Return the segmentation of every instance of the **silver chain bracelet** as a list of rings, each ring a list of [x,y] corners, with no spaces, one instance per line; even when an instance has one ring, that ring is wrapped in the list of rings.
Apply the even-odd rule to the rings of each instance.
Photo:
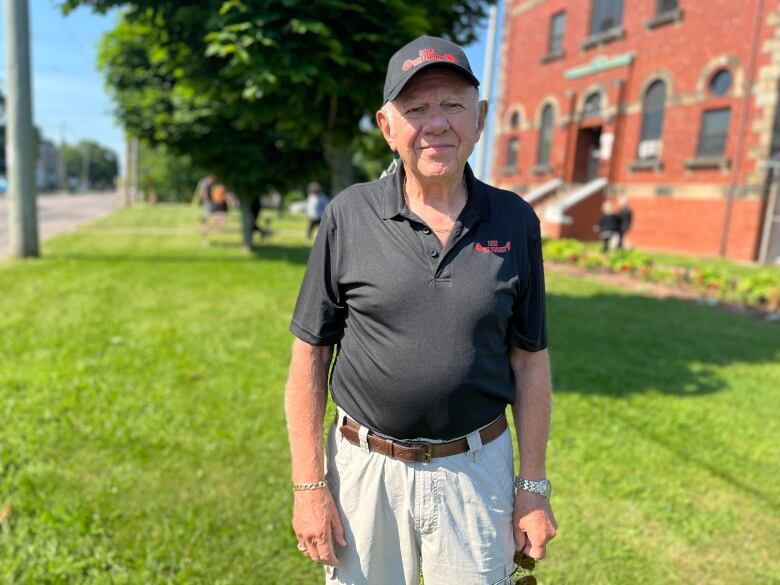
[[[317,482],[307,483],[303,483],[293,484],[293,491],[303,491],[314,490],[322,488],[328,486],[327,480],[324,479]]]

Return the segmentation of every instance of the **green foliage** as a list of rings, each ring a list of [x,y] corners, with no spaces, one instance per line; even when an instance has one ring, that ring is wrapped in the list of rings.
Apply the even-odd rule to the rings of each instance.
[[[746,306],[769,311],[780,311],[780,270],[748,270],[743,266],[722,261],[716,263],[699,261],[697,265],[696,259],[647,253],[636,250],[623,250],[605,254],[592,246],[576,240],[563,239],[553,240],[546,239],[544,243],[544,257],[551,262],[566,263],[589,269],[607,270],[617,273],[625,273],[648,281],[695,289],[704,297],[716,299],[726,303],[740,303]]]
[[[355,152],[354,163],[357,171],[356,175],[357,181],[371,181],[377,179],[388,166],[393,158],[393,153],[390,152],[380,130],[374,126],[363,131],[357,136],[352,150]]]
[[[755,306],[765,305],[772,310],[780,310],[780,276],[775,272],[766,271],[749,278],[744,278],[736,283],[736,292],[740,300],[745,304]]]
[[[275,237],[251,256],[241,251],[235,217],[213,247],[203,247],[197,228],[200,212],[184,205],[129,208],[78,231],[45,243],[41,260],[0,264],[0,345],[0,582],[12,584],[306,585],[322,582],[322,569],[298,553],[290,524],[292,493],[282,397],[292,338],[287,328],[309,252],[303,241],[305,218],[274,219]],[[777,437],[780,433],[780,329],[770,324],[691,303],[640,297],[585,278],[569,278],[552,271],[548,276],[548,307],[555,401],[548,467],[555,489],[553,504],[561,530],[535,573],[541,585],[595,583],[602,585],[727,583],[745,585],[776,583],[780,568]],[[739,543],[739,554],[724,554],[724,543]]]
[[[191,201],[198,181],[206,174],[195,167],[188,155],[179,155],[172,153],[163,143],[154,148],[142,143],[140,155],[141,165],[140,164],[141,185],[146,191],[147,200],[151,192],[155,193],[161,202],[186,202]]]
[[[95,142],[87,140],[82,140],[76,145],[64,144],[60,146],[60,152],[64,159],[66,177],[71,184],[81,184],[84,177],[84,164],[86,159],[88,165],[88,184],[81,187],[99,189],[108,189],[114,186],[118,172],[118,160],[115,152]]]
[[[473,0],[452,0],[372,2],[344,2],[340,0],[274,0],[258,4],[241,0],[192,2],[137,0],[68,0],[64,6],[67,11],[83,4],[100,11],[119,6],[127,8],[119,25],[102,40],[100,63],[118,107],[117,114],[130,133],[155,143],[165,143],[174,153],[189,154],[196,165],[214,172],[239,195],[249,196],[275,188],[283,192],[301,182],[302,177],[321,177],[326,163],[334,182],[343,187],[344,160],[348,163],[362,143],[358,121],[381,104],[381,91],[388,59],[400,46],[422,33],[447,35],[462,43],[473,40],[475,26],[484,18],[486,3]]]

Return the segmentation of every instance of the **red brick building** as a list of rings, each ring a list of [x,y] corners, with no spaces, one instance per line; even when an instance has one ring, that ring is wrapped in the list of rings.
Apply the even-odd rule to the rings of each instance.
[[[780,0],[506,0],[492,175],[493,182],[527,197],[537,209],[548,236],[595,239],[593,228],[605,198],[627,197],[635,218],[627,240],[632,246],[707,255],[723,254],[733,259],[775,261],[780,255],[780,210],[768,161],[780,150]]]

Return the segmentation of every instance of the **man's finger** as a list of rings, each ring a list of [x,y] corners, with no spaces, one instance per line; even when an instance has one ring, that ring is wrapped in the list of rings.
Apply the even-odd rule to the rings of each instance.
[[[338,515],[333,518],[331,528],[332,528],[331,532],[337,544],[341,547],[345,547],[347,543],[345,538],[343,525]]]
[[[333,566],[339,566],[340,563],[334,552],[334,549],[331,538],[326,541],[317,542],[317,550],[320,563]]]
[[[545,547],[538,545],[532,543],[530,539],[527,539],[527,543],[524,549],[525,554],[537,560],[543,560],[546,554]]]
[[[313,539],[307,541],[307,556],[317,563],[321,562],[317,542]]]
[[[520,551],[525,551],[526,544],[528,544],[528,539],[526,533],[519,528],[515,527],[514,532],[515,546],[515,550]]]

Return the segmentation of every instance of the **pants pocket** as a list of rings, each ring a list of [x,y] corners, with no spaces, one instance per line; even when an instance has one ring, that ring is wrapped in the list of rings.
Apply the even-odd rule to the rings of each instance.
[[[513,487],[514,475],[513,458],[512,454],[511,437],[509,430],[506,430],[502,435],[493,441],[483,446],[478,454],[478,458],[482,458],[493,473],[498,482],[506,493],[511,495]]]

